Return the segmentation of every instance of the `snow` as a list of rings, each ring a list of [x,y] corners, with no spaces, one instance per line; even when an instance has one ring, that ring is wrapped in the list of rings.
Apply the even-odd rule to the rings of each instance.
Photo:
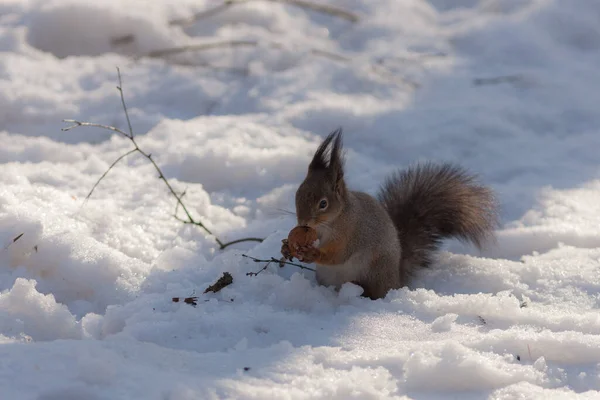
[[[2,400],[148,399],[173,400],[224,398],[251,399],[385,399],[535,399],[594,399],[600,397],[600,112],[600,2],[587,0],[574,3],[555,0],[328,0],[360,16],[358,23],[294,6],[265,1],[244,2],[188,25],[172,23],[221,4],[213,1],[136,1],[31,0],[10,0],[0,3],[0,371]],[[391,291],[384,300],[361,299],[359,288],[349,283],[338,292],[317,285],[312,271],[272,265],[255,277],[246,275],[263,267],[240,255],[267,258],[278,255],[281,240],[294,225],[294,192],[320,139],[339,126],[345,128],[348,185],[373,193],[387,173],[420,160],[455,161],[474,171],[500,195],[502,223],[495,242],[482,251],[450,241],[431,268],[420,273],[410,288]],[[81,127],[62,133],[65,118],[111,125],[127,130],[117,86],[116,66],[121,69],[125,96],[139,146],[153,157],[191,212],[224,242],[250,236],[267,238],[263,243],[245,242],[221,250],[206,231],[174,219],[175,202],[151,165],[137,154],[121,161],[83,202],[95,182],[116,158],[133,148],[130,140],[102,129]],[[256,45],[230,46],[153,58],[143,56],[164,48],[231,41],[252,41]],[[201,293],[226,271],[233,275],[233,284],[214,294]],[[171,299],[198,295],[197,307]]]

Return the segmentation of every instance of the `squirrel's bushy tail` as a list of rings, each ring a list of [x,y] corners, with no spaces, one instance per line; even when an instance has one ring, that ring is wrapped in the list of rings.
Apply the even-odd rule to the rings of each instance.
[[[430,265],[435,252],[443,239],[453,237],[472,243],[480,249],[486,240],[491,239],[498,224],[496,208],[497,204],[492,190],[478,183],[475,177],[460,167],[450,164],[427,164],[418,164],[403,171],[398,171],[386,179],[379,192],[379,199],[387,210],[397,228],[402,249],[400,264],[403,285],[413,270]]]

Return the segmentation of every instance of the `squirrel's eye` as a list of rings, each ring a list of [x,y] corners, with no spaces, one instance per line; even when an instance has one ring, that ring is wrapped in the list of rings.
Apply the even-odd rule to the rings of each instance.
[[[327,200],[326,199],[322,199],[319,204],[319,208],[322,209],[323,209],[327,208],[328,204]]]

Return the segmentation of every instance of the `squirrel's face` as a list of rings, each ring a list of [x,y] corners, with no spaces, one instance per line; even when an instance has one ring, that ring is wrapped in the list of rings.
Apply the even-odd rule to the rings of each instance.
[[[318,228],[325,226],[332,221],[342,212],[344,204],[344,193],[339,190],[334,179],[326,173],[319,171],[310,171],[305,179],[299,187],[296,193],[296,210],[298,225],[304,225],[309,226],[320,231]]]
[[[332,221],[339,216],[343,209],[346,196],[346,190],[343,175],[343,158],[341,153],[342,143],[342,135],[341,130],[336,130],[329,135],[318,148],[309,166],[307,176],[296,192],[296,212],[299,225],[305,225],[316,229],[320,237],[322,232],[326,231]]]

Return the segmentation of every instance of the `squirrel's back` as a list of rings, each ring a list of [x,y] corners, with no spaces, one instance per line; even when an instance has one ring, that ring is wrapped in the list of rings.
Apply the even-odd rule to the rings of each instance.
[[[493,237],[494,230],[498,224],[495,198],[491,190],[477,182],[476,177],[460,167],[452,164],[440,164],[426,163],[416,165],[405,170],[396,172],[387,178],[380,190],[378,198],[385,208],[396,226],[401,246],[400,277],[404,286],[412,272],[419,268],[428,266],[432,261],[433,254],[439,247],[443,239],[453,237],[463,241],[470,242],[479,248],[488,240]]]

